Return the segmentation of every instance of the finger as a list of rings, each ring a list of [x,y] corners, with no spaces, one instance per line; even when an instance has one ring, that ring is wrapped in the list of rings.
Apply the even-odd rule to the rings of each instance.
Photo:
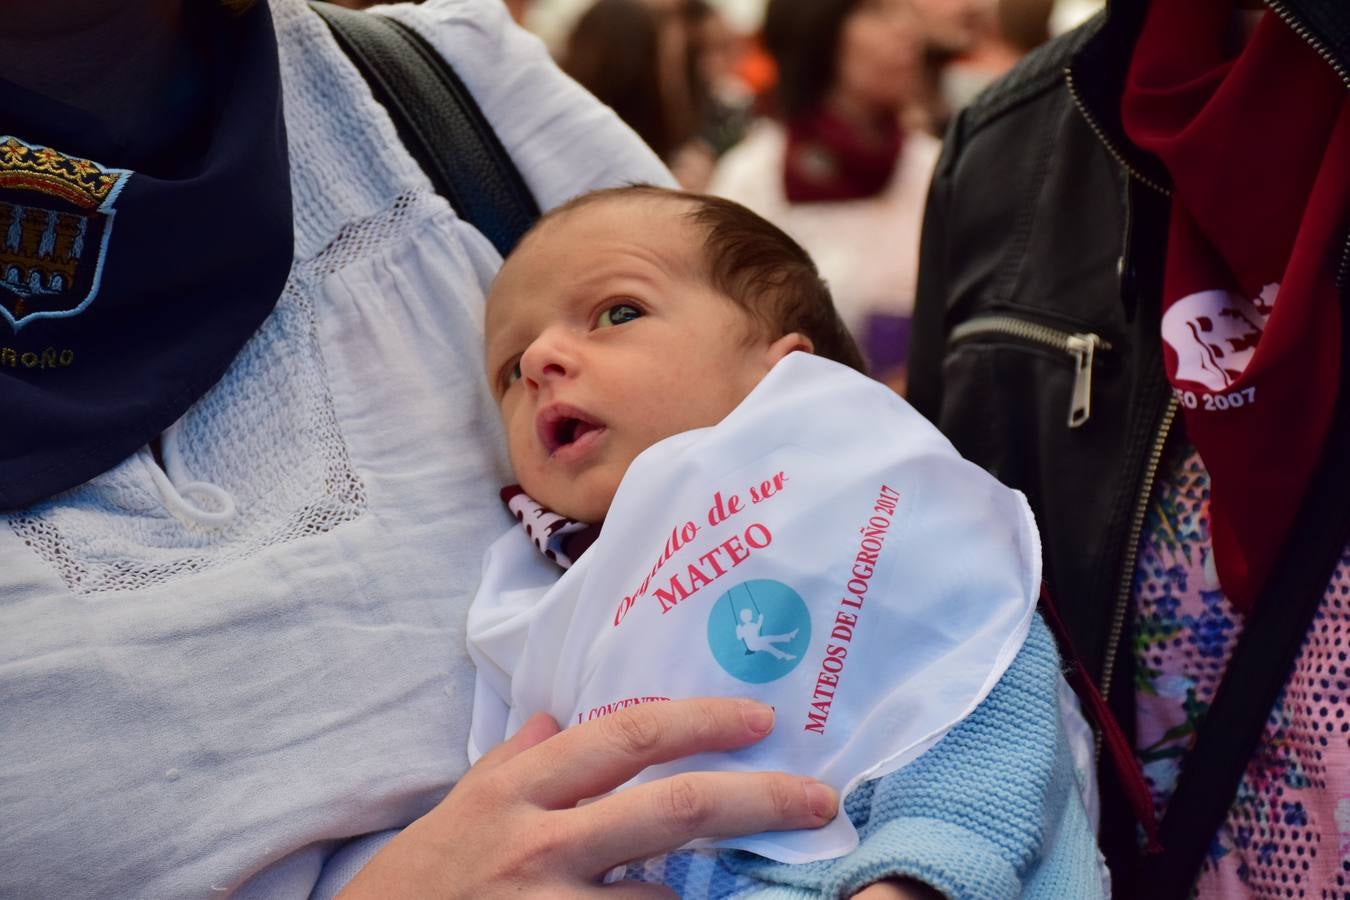
[[[500,765],[556,735],[560,729],[556,722],[546,714],[541,712],[528,719],[514,735],[482,756],[474,766],[481,771],[490,769]]]
[[[580,871],[603,870],[625,860],[643,858],[672,850],[696,838],[721,838],[762,832],[821,827],[838,813],[838,795],[832,788],[814,780],[780,773],[738,772],[700,772],[683,774],[632,787],[567,812],[569,829],[574,833]]]
[[[582,800],[612,791],[648,766],[700,753],[739,749],[763,739],[773,728],[773,708],[753,701],[724,698],[703,698],[641,704],[570,728],[511,760],[521,788],[520,794],[547,808],[569,808]]]

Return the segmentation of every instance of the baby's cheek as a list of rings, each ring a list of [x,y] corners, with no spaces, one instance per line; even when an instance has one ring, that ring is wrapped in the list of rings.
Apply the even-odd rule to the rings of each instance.
[[[608,467],[597,467],[575,478],[541,479],[540,491],[546,495],[547,499],[538,497],[526,488],[527,492],[545,506],[560,514],[579,521],[594,524],[602,523],[607,516],[619,483],[621,473]]]
[[[601,523],[607,517],[622,476],[622,472],[607,472],[599,479],[599,483],[591,493],[579,506],[584,508],[579,510],[579,514],[572,516],[582,521],[593,523]]]
[[[528,496],[545,507],[559,514],[584,521],[591,521],[579,515],[580,498],[584,498],[589,494],[584,489],[585,478],[577,479],[559,477],[558,473],[549,471],[527,454],[523,454],[518,458],[512,453],[511,460],[516,481]]]
[[[515,479],[530,496],[542,503],[544,499],[536,492],[542,489],[536,463],[533,462],[527,441],[518,434],[515,428],[507,427],[507,445],[508,457]]]
[[[513,468],[517,481],[521,487],[530,497],[546,507],[558,512],[563,512],[558,505],[565,501],[559,494],[556,484],[536,467],[529,465],[528,461],[518,465],[513,462]]]

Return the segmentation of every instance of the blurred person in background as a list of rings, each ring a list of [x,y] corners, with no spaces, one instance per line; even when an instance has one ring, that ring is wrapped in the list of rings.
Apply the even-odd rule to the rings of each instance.
[[[910,123],[940,138],[944,133],[956,108],[944,91],[944,74],[954,61],[966,54],[973,52],[992,30],[995,0],[909,0],[917,16],[923,44],[921,77],[918,101],[911,113]]]
[[[707,91],[694,87],[688,26],[683,0],[597,0],[577,21],[567,39],[562,65],[564,70],[621,117],[670,168],[682,186],[697,191],[705,187],[712,171],[713,149],[700,135],[700,99]]]
[[[523,24],[534,0],[502,0],[512,18],[518,24]],[[336,5],[352,9],[363,9],[398,1],[396,0],[328,0]],[[413,2],[421,2],[421,0],[413,0]]]
[[[873,375],[902,390],[909,318],[913,303],[922,208],[940,144],[931,136],[901,124],[919,86],[920,32],[909,0],[771,0],[766,11],[763,38],[779,69],[774,118],[756,123],[743,142],[725,155],[719,164],[709,190],[742,203],[784,229],[810,252],[834,294],[840,314],[863,349]]]
[[[680,9],[687,38],[687,77],[698,120],[698,134],[709,146],[714,157],[719,157],[742,139],[750,123],[755,99],[754,93],[737,70],[748,49],[746,38],[735,30],[725,16],[707,0],[685,0]]]
[[[616,112],[658,156],[666,160],[691,129],[687,112],[672,110],[663,90],[660,66],[662,36],[661,17],[642,0],[597,0],[578,19],[568,37],[562,59],[562,68],[591,93]]]
[[[1017,59],[1033,50],[1049,39],[1051,19],[1056,5],[1055,0],[999,0],[996,13],[996,20],[999,36],[1004,44],[1015,54]]]
[[[1012,68],[1020,58],[1050,38],[1050,19],[1056,0],[998,0],[996,6],[988,9],[987,22],[973,48],[947,65],[940,74],[939,90],[946,109],[954,112],[966,106],[984,89]]]

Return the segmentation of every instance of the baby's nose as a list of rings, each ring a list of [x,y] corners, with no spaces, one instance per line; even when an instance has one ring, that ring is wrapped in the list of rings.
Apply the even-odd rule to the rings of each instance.
[[[575,373],[577,366],[577,355],[572,347],[570,338],[559,329],[553,329],[540,335],[527,347],[521,358],[521,376],[538,386],[547,381],[565,378]]]

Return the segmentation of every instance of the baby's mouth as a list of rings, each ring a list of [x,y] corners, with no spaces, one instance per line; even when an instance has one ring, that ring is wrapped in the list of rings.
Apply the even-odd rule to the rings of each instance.
[[[538,414],[536,424],[539,437],[548,454],[552,455],[560,449],[573,445],[582,440],[586,435],[604,429],[603,425],[576,408],[560,404],[556,404],[544,409]]]

